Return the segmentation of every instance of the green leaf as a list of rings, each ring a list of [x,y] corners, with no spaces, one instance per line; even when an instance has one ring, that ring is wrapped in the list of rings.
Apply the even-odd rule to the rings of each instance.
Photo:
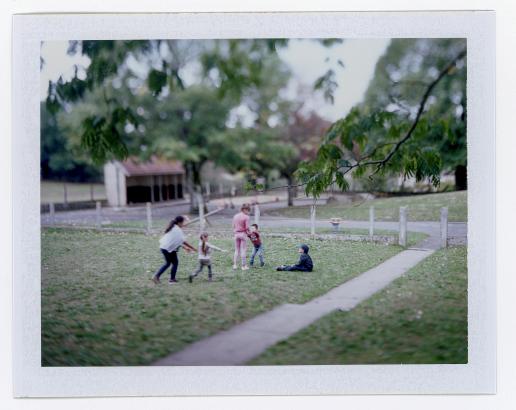
[[[317,79],[314,84],[314,89],[323,91],[323,95],[326,101],[330,102],[332,105],[334,102],[334,93],[338,85],[335,79],[335,73],[333,69],[329,69],[326,73]]]
[[[321,44],[326,47],[330,47],[336,44],[342,44],[344,41],[344,39],[338,38],[326,38],[320,40]]]
[[[159,95],[164,87],[167,83],[167,74],[161,70],[152,69],[149,74],[147,81],[149,88],[154,95]]]

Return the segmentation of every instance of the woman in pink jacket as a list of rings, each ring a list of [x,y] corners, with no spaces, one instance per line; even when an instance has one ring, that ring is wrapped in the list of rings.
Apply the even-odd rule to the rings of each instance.
[[[242,270],[247,270],[249,269],[246,263],[247,237],[249,230],[249,214],[251,210],[250,205],[245,203],[241,206],[241,211],[233,217],[233,228],[235,244],[235,250],[233,262],[233,269],[237,269],[237,262],[239,257],[241,258]]]

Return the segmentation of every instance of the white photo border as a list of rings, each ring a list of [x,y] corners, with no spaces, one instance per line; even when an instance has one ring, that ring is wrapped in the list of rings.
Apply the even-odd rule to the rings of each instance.
[[[13,346],[14,396],[19,397],[144,396],[193,395],[303,395],[326,394],[441,394],[494,393],[496,388],[496,298],[495,249],[495,13],[487,11],[444,12],[228,13],[13,15],[13,132],[12,145],[13,167]],[[40,41],[83,39],[134,39],[283,38],[428,38],[434,37],[467,38],[468,166],[468,364],[458,365],[237,366],[228,367],[41,367],[41,303],[40,176]]]

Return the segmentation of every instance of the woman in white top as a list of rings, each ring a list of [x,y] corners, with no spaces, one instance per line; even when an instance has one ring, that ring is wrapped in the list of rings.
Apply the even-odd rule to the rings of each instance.
[[[187,252],[196,251],[193,247],[185,241],[185,236],[181,228],[183,227],[186,221],[184,216],[179,215],[169,223],[165,231],[165,233],[160,240],[160,249],[165,259],[165,263],[155,274],[152,278],[153,282],[157,284],[160,283],[160,277],[163,272],[165,272],[168,267],[172,265],[170,276],[169,284],[177,283],[176,274],[178,267],[178,258],[177,253],[181,247],[184,247]]]
[[[223,252],[228,252],[208,242],[208,233],[203,232],[200,236],[198,251],[199,266],[197,270],[189,276],[189,282],[192,283],[194,277],[201,273],[205,265],[208,267],[208,280],[211,281],[212,279],[212,275],[211,254],[213,249]]]

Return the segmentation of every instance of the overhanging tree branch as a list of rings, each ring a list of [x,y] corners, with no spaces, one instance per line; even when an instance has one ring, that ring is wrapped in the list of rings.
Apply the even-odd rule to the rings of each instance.
[[[416,115],[404,137],[396,142],[383,144],[374,148],[373,151],[354,163],[340,166],[335,168],[335,172],[339,172],[343,176],[355,169],[361,167],[376,166],[375,171],[368,177],[372,178],[376,174],[390,161],[403,145],[412,137],[414,132],[418,125],[425,108],[425,106],[434,89],[446,75],[450,74],[460,60],[466,56],[466,49],[464,49],[445,67],[441,70],[436,78],[432,82],[428,84],[426,89],[421,99]],[[392,148],[384,158],[376,160],[369,160],[379,149],[392,144]],[[296,186],[305,186],[309,184],[308,180],[307,182],[294,185]],[[312,177],[322,176],[321,172],[312,175]],[[277,187],[274,189],[286,188],[286,186],[282,187]],[[331,183],[326,185],[328,187]]]
[[[422,98],[417,112],[411,126],[403,138],[398,141],[387,155],[383,159],[379,160],[363,162],[359,161],[351,165],[338,168],[338,170],[345,169],[343,173],[344,175],[353,169],[362,166],[369,166],[376,165],[376,168],[372,175],[374,175],[380,171],[392,158],[403,144],[407,142],[411,137],[419,122],[424,110],[426,103],[432,92],[437,85],[456,65],[466,54],[466,50],[463,50],[440,72],[436,79],[429,84]]]

